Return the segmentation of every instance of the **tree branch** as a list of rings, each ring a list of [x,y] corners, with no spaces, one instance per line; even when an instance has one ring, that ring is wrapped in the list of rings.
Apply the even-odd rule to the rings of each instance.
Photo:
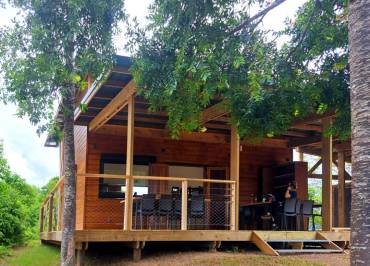
[[[241,24],[230,31],[228,35],[231,35],[239,31],[243,28],[245,27],[255,20],[261,17],[264,17],[268,12],[285,2],[287,0],[277,0],[270,5],[253,16],[244,20]]]

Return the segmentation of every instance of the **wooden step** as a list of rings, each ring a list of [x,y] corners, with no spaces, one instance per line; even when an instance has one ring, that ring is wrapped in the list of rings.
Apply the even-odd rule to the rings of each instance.
[[[265,240],[266,242],[271,243],[301,243],[299,242],[306,243],[330,243],[330,241],[329,240],[319,239],[310,239],[312,240],[306,239],[279,239],[275,240],[276,239],[272,240]]]
[[[276,249],[276,251],[280,254],[285,254],[302,253],[342,253],[343,251],[344,250],[332,249]]]

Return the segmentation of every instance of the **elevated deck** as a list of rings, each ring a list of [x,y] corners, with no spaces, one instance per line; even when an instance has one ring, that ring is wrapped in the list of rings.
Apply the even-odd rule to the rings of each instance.
[[[282,240],[311,240],[316,239],[317,232],[299,231],[261,231],[243,230],[237,231],[215,230],[190,230],[184,231],[176,230],[172,231],[168,230],[135,230],[131,231],[115,230],[77,230],[75,239],[77,243],[96,242],[130,242],[143,241],[147,242],[154,241],[184,241],[188,242],[211,241],[227,241],[232,242],[253,241],[253,233],[257,233],[263,239],[267,241]],[[321,234],[331,241],[336,242],[348,242],[350,239],[350,231],[322,231]],[[51,232],[43,232],[40,236],[41,240],[45,241],[60,242],[62,233],[61,231],[55,231]]]

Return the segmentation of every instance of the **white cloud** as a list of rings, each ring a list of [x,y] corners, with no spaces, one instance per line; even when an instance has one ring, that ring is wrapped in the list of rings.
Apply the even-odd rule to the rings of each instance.
[[[59,174],[59,150],[56,148],[48,148],[43,146],[46,136],[43,134],[40,138],[36,133],[36,127],[31,125],[27,118],[20,118],[16,116],[15,117],[16,109],[14,105],[5,106],[1,103],[0,108],[0,119],[1,123],[0,130],[0,138],[4,139],[4,154],[7,159],[12,170],[24,178],[30,183],[39,186],[44,185],[50,178]]]

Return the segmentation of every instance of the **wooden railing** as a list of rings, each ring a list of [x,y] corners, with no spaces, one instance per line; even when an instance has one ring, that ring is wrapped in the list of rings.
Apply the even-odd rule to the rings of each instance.
[[[161,197],[170,195],[171,193],[168,183],[179,187],[181,192],[177,201],[171,201],[173,206],[181,201],[181,207],[177,205],[178,211],[175,215],[173,211],[171,214],[169,208],[166,209],[168,216],[171,216],[171,226],[168,225],[168,217],[167,218],[167,225],[164,229],[170,229],[187,230],[195,228],[200,224],[199,228],[203,229],[222,228],[232,230],[236,230],[236,182],[229,180],[207,179],[179,177],[145,176],[134,176],[103,174],[79,174],[78,176],[89,178],[98,178],[121,179],[125,180],[123,184],[126,188],[125,195],[133,195],[133,191],[127,191],[131,187],[127,184],[131,181],[133,185],[137,180],[147,180],[148,194],[156,195],[156,210],[151,213],[150,210],[143,211],[140,206],[140,202],[141,197],[130,197],[127,203],[125,198],[121,202],[125,214],[130,214],[131,217],[123,216],[123,219],[130,219],[128,230],[153,229],[163,229],[161,223],[161,215],[166,213],[162,213],[158,207]],[[201,196],[204,200],[204,209],[198,212],[196,216],[205,218],[203,224],[191,223],[193,217],[192,206],[192,198],[187,194],[188,188],[195,184],[201,184],[204,192]],[[151,220],[157,219],[155,226],[147,224],[143,226],[142,216],[146,212],[145,216],[150,216]],[[223,216],[218,218],[216,207]],[[176,220],[176,226],[173,226],[172,220]],[[219,189],[218,194],[212,193]],[[216,223],[214,219],[220,219]],[[163,186],[163,182],[168,185]],[[101,211],[106,213],[106,209]],[[155,212],[157,216],[153,217]]]
[[[194,183],[203,185],[203,194],[198,196],[204,199],[204,204],[203,211],[199,211],[199,216],[204,216],[211,220],[211,212],[219,211],[223,213],[223,217],[216,217],[225,222],[213,222],[207,221],[200,225],[200,229],[210,229],[214,226],[227,228],[234,231],[236,227],[236,186],[236,181],[226,180],[193,178],[179,177],[171,177],[149,176],[133,176],[133,180],[144,180],[162,182],[176,182],[181,185],[181,223],[180,230],[187,230],[191,227],[197,227],[196,221],[194,224],[188,224],[192,217],[192,207],[187,205],[192,203],[191,196],[189,199],[188,188]],[[225,185],[223,188],[218,188],[222,193],[218,191],[217,195],[223,199],[214,199],[214,192],[217,188],[211,188],[212,183],[213,184]],[[157,193],[158,198],[169,193],[169,191]],[[213,203],[218,202],[218,207]],[[173,229],[169,228],[165,227],[165,229]]]
[[[141,209],[140,204],[141,197],[131,197],[127,199],[131,202],[126,203],[126,199],[121,199],[122,204],[120,208],[122,212],[120,224],[123,226],[125,219],[130,219],[130,227],[126,230],[145,230],[150,229],[161,230],[217,229],[232,230],[236,230],[236,182],[231,180],[224,180],[178,177],[146,176],[133,176],[106,174],[85,174],[78,174],[77,178],[86,178],[87,186],[89,190],[89,179],[94,178],[94,183],[97,182],[97,178],[118,179],[122,179],[126,187],[125,195],[133,195],[133,191],[127,194],[129,186],[127,186],[129,179],[133,184],[138,180],[144,180],[147,182],[148,194],[155,195],[157,205],[162,197],[171,195],[171,185],[179,188],[178,197],[169,202],[173,205],[169,208],[175,209],[175,204],[181,204],[176,207],[176,211],[170,212],[168,207],[167,217],[162,217],[162,213],[158,204],[152,216]],[[63,205],[64,179],[61,178],[45,199],[40,208],[40,232],[60,231],[62,227],[61,218]],[[203,188],[203,192],[200,196],[205,203],[201,202],[203,209],[193,211],[194,197],[188,195],[188,188],[199,186]],[[107,213],[106,204],[102,207],[102,213]],[[152,221],[143,223],[143,217]],[[107,216],[102,223],[110,219]],[[123,211],[131,216],[123,215]],[[162,223],[164,219],[167,218],[167,222]],[[118,209],[114,209],[113,212],[117,213]],[[99,205],[95,207],[99,210]],[[85,212],[90,210],[81,210]],[[126,207],[130,208],[125,211]]]
[[[48,194],[45,199],[42,203],[40,207],[40,211],[39,224],[40,232],[46,232],[57,231],[61,230],[61,224],[62,206],[63,206],[62,202],[63,198],[61,195],[63,191],[64,178],[62,177]]]

